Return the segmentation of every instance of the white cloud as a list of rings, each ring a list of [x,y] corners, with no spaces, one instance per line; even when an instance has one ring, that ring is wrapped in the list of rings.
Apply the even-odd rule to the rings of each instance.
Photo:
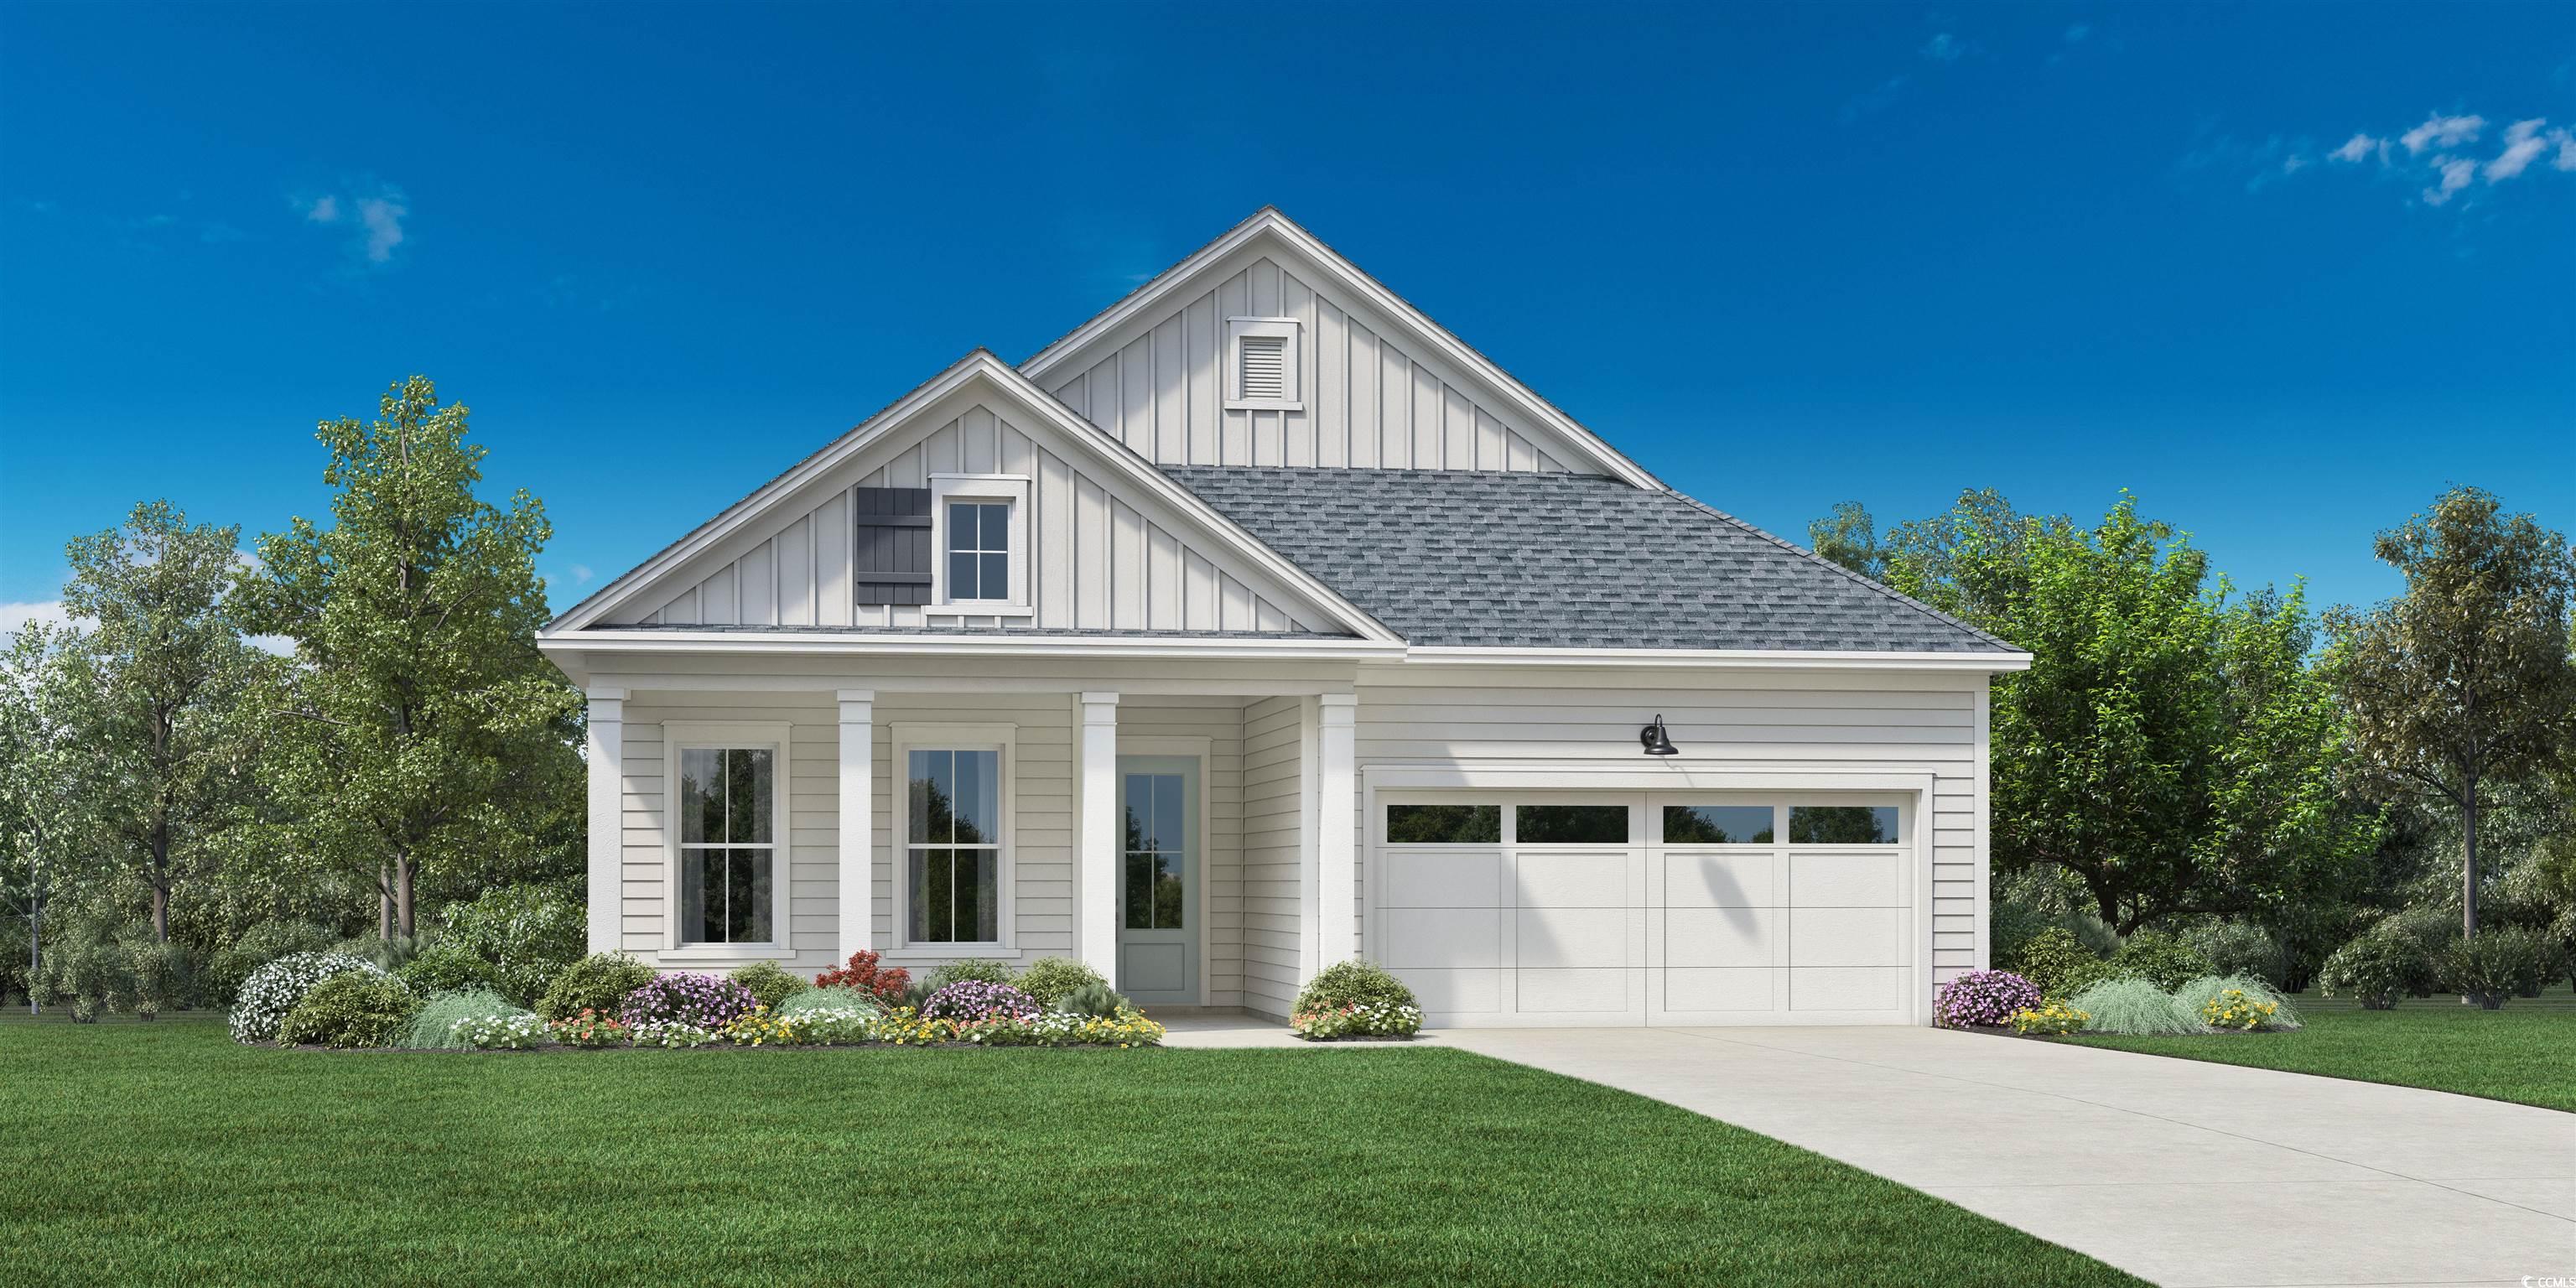
[[[2436,111],[2423,123],[2401,135],[2398,140],[2411,155],[2420,153],[2428,147],[2447,149],[2464,142],[2473,141],[2481,134],[2487,123],[2484,118],[2475,115],[2445,116]]]
[[[2534,118],[2512,123],[2504,133],[2505,150],[2483,167],[2483,176],[2490,183],[2518,176],[2544,151],[2549,141],[2539,133],[2546,119]]]
[[[2376,152],[2381,154],[2384,161],[2385,141],[2373,138],[2365,133],[2355,133],[2345,144],[2328,154],[2331,159],[2344,162],[2358,162]]]
[[[332,195],[324,195],[310,203],[305,213],[306,219],[311,222],[327,224],[335,222],[339,217],[338,198]]]
[[[0,638],[13,636],[32,623],[60,626],[69,624],[72,619],[60,600],[35,602],[12,602],[0,603]]]
[[[2436,155],[2434,162],[2439,178],[2437,185],[2425,188],[2420,195],[2426,204],[2437,206],[2447,203],[2455,193],[2468,186],[2474,177],[2477,167],[2475,161]]]
[[[575,564],[570,566],[570,572],[576,585],[585,584],[594,578],[595,574],[590,567],[580,564]]]
[[[394,250],[406,237],[400,221],[410,213],[399,193],[389,190],[385,196],[360,199],[357,203],[359,218],[365,229],[365,254],[371,263],[386,263]]]
[[[1920,52],[1924,57],[1943,62],[1953,62],[1971,51],[1973,45],[1949,33],[1943,32],[1935,35],[1923,46]]]

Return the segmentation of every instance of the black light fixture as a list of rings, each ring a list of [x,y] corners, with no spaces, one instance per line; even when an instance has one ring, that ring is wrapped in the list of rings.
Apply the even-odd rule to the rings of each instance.
[[[1670,756],[1680,754],[1669,738],[1661,717],[1658,713],[1651,723],[1641,729],[1640,738],[1645,754],[1651,756]]]

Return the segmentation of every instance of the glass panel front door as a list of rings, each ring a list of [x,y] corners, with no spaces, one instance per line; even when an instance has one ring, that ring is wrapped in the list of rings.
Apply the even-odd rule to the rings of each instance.
[[[1200,857],[1199,764],[1196,757],[1124,756],[1119,759],[1121,845],[1119,969],[1115,987],[1139,1003],[1196,1004],[1199,1000],[1200,905],[1198,895]]]

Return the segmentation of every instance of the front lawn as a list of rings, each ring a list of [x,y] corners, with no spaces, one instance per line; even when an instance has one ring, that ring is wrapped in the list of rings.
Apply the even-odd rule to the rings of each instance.
[[[2141,1037],[2082,1035],[2057,1040],[2126,1050],[2448,1091],[2576,1112],[2576,1011],[2561,988],[2545,999],[2519,999],[2492,1013],[2445,998],[2407,1000],[2385,1012],[2295,998],[2306,1026],[2284,1034]]]
[[[1745,1283],[2137,1284],[2103,1264],[1818,1155],[1625,1093],[1464,1053],[1434,1048],[1314,1051],[754,1050],[485,1053],[327,1053],[238,1048],[208,1019],[81,1026],[51,1020],[0,1024],[0,1262],[17,1282],[563,1283],[567,1282],[1208,1283]]]

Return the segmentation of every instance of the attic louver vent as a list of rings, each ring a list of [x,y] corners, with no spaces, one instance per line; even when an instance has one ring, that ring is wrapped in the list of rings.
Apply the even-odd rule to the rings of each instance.
[[[1244,400],[1281,400],[1289,397],[1287,382],[1287,338],[1283,336],[1262,336],[1248,335],[1241,338],[1239,355],[1241,364],[1240,395]]]
[[[926,605],[932,588],[931,493],[927,488],[860,488],[854,489],[855,517],[853,572],[857,605]]]

